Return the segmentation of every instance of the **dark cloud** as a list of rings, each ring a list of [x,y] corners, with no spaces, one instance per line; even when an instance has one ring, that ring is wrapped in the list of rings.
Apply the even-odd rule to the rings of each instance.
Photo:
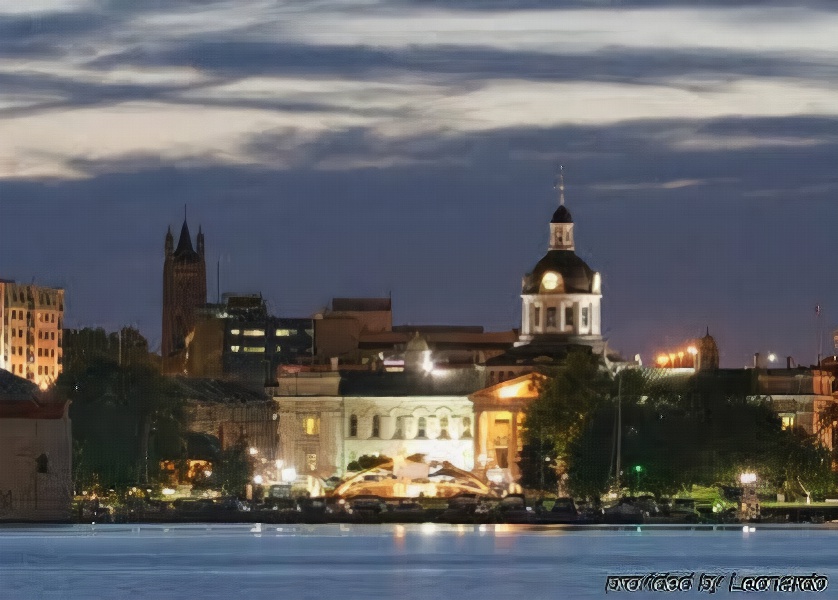
[[[594,53],[563,54],[525,51],[507,51],[489,47],[434,46],[385,49],[368,46],[320,46],[296,43],[193,39],[179,42],[166,47],[138,48],[97,59],[90,66],[111,68],[118,66],[172,66],[191,67],[214,76],[234,79],[263,75],[347,76],[376,78],[397,73],[417,77],[436,77],[440,81],[456,85],[466,81],[503,78],[548,81],[599,81],[637,84],[656,83],[680,77],[704,77],[710,82],[718,78],[759,77],[799,78],[834,81],[838,73],[838,66],[826,56],[823,60],[763,52],[739,52],[732,50],[662,50],[658,48],[629,48],[616,46]]]

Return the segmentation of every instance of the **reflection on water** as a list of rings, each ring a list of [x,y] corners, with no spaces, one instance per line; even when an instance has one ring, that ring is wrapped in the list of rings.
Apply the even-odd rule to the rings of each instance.
[[[0,600],[54,598],[116,599],[217,598],[355,598],[452,599],[571,598],[602,597],[607,576],[669,571],[728,574],[821,574],[838,583],[833,550],[838,539],[838,529],[770,526],[670,528],[652,527],[583,527],[496,525],[449,525],[428,523],[384,525],[221,525],[215,524],[28,527],[0,527]],[[631,598],[660,597],[641,593],[632,593]],[[760,593],[760,599],[784,596]]]

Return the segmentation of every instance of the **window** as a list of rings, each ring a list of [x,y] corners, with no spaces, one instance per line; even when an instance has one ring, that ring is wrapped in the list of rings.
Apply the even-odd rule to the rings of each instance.
[[[556,307],[548,307],[546,313],[546,327],[556,327]]]
[[[14,355],[16,354],[16,348],[17,347],[13,346],[11,348],[11,354]]]
[[[11,317],[12,319],[16,319],[16,310],[12,310],[11,313]]]
[[[240,329],[231,329],[230,332],[231,335],[239,335],[240,333]]]
[[[462,417],[462,425],[463,429],[462,433],[461,438],[471,438],[471,419],[468,417]]]
[[[303,419],[303,430],[306,435],[319,435],[319,429],[320,421],[319,417],[315,416],[308,416]]]
[[[402,439],[404,436],[404,417],[398,416],[396,419],[395,431],[392,439]]]
[[[55,357],[55,349],[50,349],[50,357],[53,358]]]
[[[275,334],[276,337],[287,337],[291,335],[293,335],[292,334],[291,330],[287,329],[276,329]]]
[[[49,474],[49,460],[46,454],[40,454],[36,459],[36,465],[37,473],[44,474]]]
[[[244,352],[253,353],[263,353],[265,348],[261,347],[255,347],[245,346],[244,348]]]
[[[565,327],[573,327],[574,323],[574,311],[572,306],[565,308]]]
[[[15,338],[16,336],[16,329],[12,329],[12,332],[11,330],[12,336],[10,337]]]
[[[55,314],[52,314],[50,319],[51,323],[55,323]]]
[[[306,464],[309,471],[315,471],[317,468],[317,455],[313,453],[307,453],[306,456]]]
[[[265,335],[265,331],[261,329],[245,329],[244,332],[244,336],[254,337],[263,336]]]
[[[417,438],[426,438],[427,423],[427,419],[424,417],[420,417],[418,420]]]
[[[282,348],[280,345],[277,345],[275,348],[275,352],[281,352]]]
[[[540,326],[541,314],[541,308],[539,307],[535,307],[534,310],[534,317],[533,319],[535,328]]]
[[[358,433],[358,418],[356,414],[351,414],[349,422],[349,437],[357,437]]]
[[[43,374],[42,371],[42,366],[39,365],[38,368],[38,375],[42,375]]]
[[[50,338],[51,340],[55,340],[55,332],[53,331],[54,332],[50,332]]]
[[[372,419],[372,433],[371,437],[375,437],[376,438],[380,437],[380,415],[374,415]]]
[[[42,348],[38,348],[38,356],[40,357],[44,356],[43,355],[42,351],[43,352]]]
[[[229,349],[233,352],[239,352],[241,347],[238,345],[231,345]]]
[[[792,412],[787,414],[781,414],[782,430],[792,429],[794,426],[795,416]]]
[[[449,424],[449,420],[447,416],[440,417],[440,430],[439,439],[450,439],[450,436],[448,432]]]
[[[582,308],[581,313],[581,326],[584,327],[588,327],[588,320],[589,322],[588,315],[589,315],[587,306],[586,308]]]

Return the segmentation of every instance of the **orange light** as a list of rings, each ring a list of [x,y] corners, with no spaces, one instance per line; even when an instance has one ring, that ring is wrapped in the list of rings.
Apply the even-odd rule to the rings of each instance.
[[[669,361],[668,355],[662,354],[657,357],[657,363],[662,367],[666,365]]]
[[[698,351],[696,347],[694,346],[689,346],[687,350],[688,353],[694,356],[697,355]]]
[[[669,354],[669,358],[673,365],[674,365],[676,355],[674,353],[670,353],[672,354]]]

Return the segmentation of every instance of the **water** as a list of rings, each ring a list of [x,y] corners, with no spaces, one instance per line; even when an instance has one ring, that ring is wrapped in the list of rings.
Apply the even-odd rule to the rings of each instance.
[[[728,589],[730,575],[820,574],[829,577],[830,587],[826,594],[803,594],[808,597],[834,597],[838,584],[838,529],[755,526],[755,531],[698,529],[692,530],[645,527],[638,529],[538,527],[503,525],[206,525],[0,526],[0,600],[222,599],[226,600],[372,598],[483,600],[604,597],[607,575],[676,571],[696,574],[692,591],[675,593],[679,597],[720,597],[738,595]],[[726,576],[715,596],[697,591],[700,572]],[[659,598],[667,594],[646,591],[610,593],[615,598]],[[802,594],[759,592],[757,598],[797,598]]]

